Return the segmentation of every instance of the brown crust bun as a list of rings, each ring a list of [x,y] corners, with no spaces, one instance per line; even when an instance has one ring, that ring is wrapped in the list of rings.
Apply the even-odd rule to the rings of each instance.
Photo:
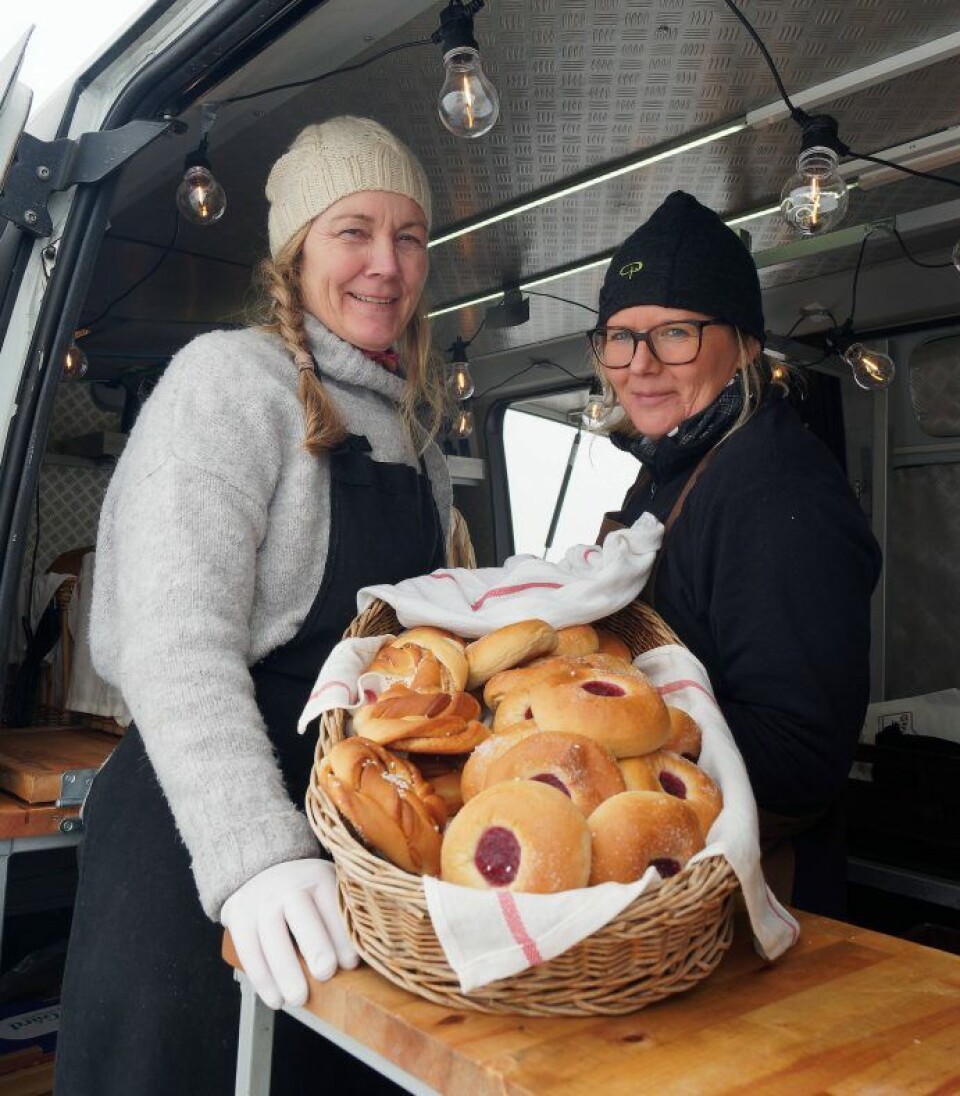
[[[587,624],[564,627],[557,630],[557,644],[553,654],[560,656],[576,656],[592,654],[599,650],[599,639],[594,626]]]
[[[488,765],[484,787],[511,780],[536,780],[556,787],[570,798],[585,817],[607,798],[626,790],[623,774],[614,758],[595,741],[582,735],[541,732],[534,736],[527,736]]]
[[[429,778],[435,792],[443,801],[448,819],[452,818],[463,806],[463,800],[461,787],[462,775],[462,769],[454,769],[439,773]]]
[[[379,673],[389,685],[401,684],[415,691],[424,692],[450,691],[450,675],[434,654],[425,648],[411,643],[401,648],[388,644],[381,648],[364,672]]]
[[[665,749],[661,749],[646,755],[622,760],[620,766],[628,789],[661,792],[675,797],[687,803],[696,814],[704,840],[723,807],[722,793],[712,778],[691,761]]]
[[[629,883],[639,879],[651,864],[665,877],[676,874],[704,844],[696,814],[687,804],[671,796],[649,791],[628,790],[607,800],[596,809],[587,821],[592,837],[590,885],[611,881]]]
[[[633,655],[630,648],[626,642],[614,633],[602,628],[597,628],[598,644],[598,652],[632,663]]]
[[[702,746],[702,734],[699,726],[689,713],[677,707],[667,705],[667,709],[670,720],[670,734],[662,748],[682,756],[694,762],[699,758]]]
[[[547,622],[536,619],[530,619],[502,627],[468,644],[465,651],[469,667],[467,689],[474,689],[482,685],[497,673],[553,651],[556,647],[557,633]]]
[[[468,693],[418,693],[398,683],[384,691],[378,699],[355,710],[353,714],[353,725],[356,733],[385,745],[392,745],[397,749],[410,747],[399,745],[404,739],[425,738],[441,739],[463,734],[469,723],[478,719],[480,712],[479,702]],[[449,752],[440,749],[422,752]]]
[[[533,723],[505,729],[504,732],[492,735],[474,749],[463,767],[461,779],[461,792],[464,802],[471,799],[487,786],[487,772],[491,764],[519,742],[532,734],[539,733],[539,729]]]
[[[446,672],[447,679],[442,686],[444,691],[457,692],[465,690],[468,673],[468,665],[464,651],[465,643],[461,638],[446,630],[430,626],[419,626],[400,633],[388,646],[395,648],[401,648],[411,645],[416,645],[429,651],[441,664]]]
[[[589,877],[591,839],[586,819],[567,796],[553,787],[532,780],[495,784],[468,801],[446,829],[441,854],[443,880],[468,887],[536,893],[553,893],[585,886]]]
[[[574,676],[580,667],[574,658],[567,656],[554,656],[540,659],[530,664],[501,671],[491,677],[484,686],[483,695],[484,703],[494,713],[506,695],[518,689],[528,689],[532,685],[541,681],[560,676]]]
[[[532,717],[542,731],[556,731],[583,734],[597,741],[616,757],[630,757],[649,752],[660,747],[669,733],[669,718],[665,704],[654,686],[642,675],[597,671],[567,682],[539,684],[530,690],[529,705]]]
[[[359,737],[351,737],[337,743],[319,765],[318,781],[342,815],[364,843],[404,870],[417,874],[438,875],[440,870],[441,832],[446,820],[446,809],[442,800],[413,764],[394,755],[378,744]]]

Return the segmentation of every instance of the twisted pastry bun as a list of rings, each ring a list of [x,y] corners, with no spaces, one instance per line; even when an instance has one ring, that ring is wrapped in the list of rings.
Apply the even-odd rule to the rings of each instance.
[[[719,788],[712,778],[691,761],[665,749],[659,749],[643,756],[624,759],[619,763],[628,789],[661,792],[686,802],[696,815],[705,840],[723,805],[722,795]]]
[[[400,633],[388,646],[395,648],[404,648],[411,644],[427,650],[439,661],[446,673],[442,691],[453,692],[460,692],[465,690],[468,673],[468,666],[465,652],[465,642],[453,633],[440,628],[429,626],[419,626]]]
[[[586,886],[590,869],[590,832],[585,818],[564,793],[541,782],[524,780],[493,785],[469,800],[447,828],[441,851],[442,879],[462,886],[537,893],[551,893]]]
[[[337,743],[319,765],[318,781],[338,810],[364,843],[404,870],[417,874],[439,875],[441,860],[441,832],[447,817],[443,801],[411,762],[395,756],[377,743],[353,736]]]
[[[670,733],[662,748],[687,758],[694,763],[699,759],[702,746],[702,735],[700,727],[692,717],[684,710],[667,704],[667,709],[670,720]]]
[[[669,718],[665,704],[654,686],[638,671],[630,673],[596,672],[561,682],[543,682],[529,689],[529,708],[532,718],[542,730],[584,734],[598,742],[617,758],[634,756],[659,748],[669,734]]]
[[[537,619],[531,619],[504,626],[468,644],[465,650],[469,668],[467,688],[474,689],[484,684],[494,674],[553,651],[557,642],[557,633],[548,623]]]
[[[353,725],[356,733],[384,745],[409,752],[447,754],[468,752],[488,736],[489,730],[477,720],[481,710],[478,701],[468,693],[418,693],[398,684],[390,687],[374,702],[360,707],[353,714]]]
[[[491,764],[521,741],[533,734],[540,733],[535,724],[529,723],[506,728],[502,733],[495,733],[473,749],[463,768],[461,778],[461,792],[464,802],[469,801],[488,785],[487,774]]]
[[[626,883],[638,880],[651,865],[664,877],[675,875],[704,844],[697,817],[687,804],[673,797],[656,792],[629,790],[604,801],[587,820],[592,842],[590,885],[611,881]]]
[[[366,672],[381,674],[388,686],[401,684],[414,691],[425,692],[451,691],[451,677],[439,660],[428,649],[412,644],[399,647],[388,644],[381,648],[367,668]]]
[[[606,798],[626,790],[623,774],[614,758],[598,743],[582,735],[542,732],[532,736],[525,736],[508,750],[492,760],[487,768],[484,787],[507,781],[526,780],[540,781],[558,789],[568,796],[586,818]]]

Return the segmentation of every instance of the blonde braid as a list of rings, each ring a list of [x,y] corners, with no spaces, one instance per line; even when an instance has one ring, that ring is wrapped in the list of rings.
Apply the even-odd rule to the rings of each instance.
[[[313,455],[319,455],[343,441],[347,433],[339,413],[316,372],[316,364],[307,340],[300,286],[300,254],[303,241],[309,229],[309,224],[299,231],[284,247],[273,260],[267,259],[261,264],[260,275],[268,298],[271,320],[265,326],[279,334],[298,368],[298,397],[304,409],[305,423],[304,448]]]

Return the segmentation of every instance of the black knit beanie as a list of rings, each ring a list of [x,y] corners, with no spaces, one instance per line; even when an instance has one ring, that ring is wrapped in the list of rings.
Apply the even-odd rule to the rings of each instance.
[[[756,267],[749,252],[736,233],[724,224],[717,214],[683,191],[672,192],[650,218],[629,236],[611,260],[600,294],[598,324],[603,325],[619,310],[640,305],[655,305],[685,309],[726,321],[764,343],[764,323],[760,287]]]

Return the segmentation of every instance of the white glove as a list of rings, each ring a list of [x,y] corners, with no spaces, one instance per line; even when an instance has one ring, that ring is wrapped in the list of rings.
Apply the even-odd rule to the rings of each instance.
[[[312,976],[319,980],[330,979],[339,967],[352,968],[357,966],[359,957],[349,938],[338,908],[335,869],[329,861],[311,858],[280,863],[264,870],[250,879],[231,895],[222,906],[220,921],[230,932],[240,962],[258,994],[269,1007],[277,1010],[285,1003],[295,1006],[305,1004],[308,988],[297,955],[298,948]]]

